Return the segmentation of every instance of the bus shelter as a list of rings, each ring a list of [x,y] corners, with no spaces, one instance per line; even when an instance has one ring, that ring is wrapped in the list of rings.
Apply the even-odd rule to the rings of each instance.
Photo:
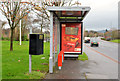
[[[53,68],[58,60],[59,59],[58,56],[62,50],[63,53],[64,51],[64,57],[78,57],[78,55],[83,53],[83,32],[84,34],[83,29],[84,29],[83,26],[83,22],[82,22],[86,15],[87,15],[91,8],[89,7],[87,7],[83,6],[85,7],[79,6],[81,7],[47,7],[47,9],[50,13],[50,49],[49,66],[49,73],[53,73]]]

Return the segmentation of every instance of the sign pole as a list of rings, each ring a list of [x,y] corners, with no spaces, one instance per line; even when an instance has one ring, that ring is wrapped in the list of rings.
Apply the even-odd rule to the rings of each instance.
[[[29,73],[31,73],[31,70],[32,66],[31,68],[32,60],[32,55],[29,54]]]
[[[32,63],[32,55],[29,54],[29,73],[31,73]],[[30,34],[32,34],[32,27],[30,27]]]

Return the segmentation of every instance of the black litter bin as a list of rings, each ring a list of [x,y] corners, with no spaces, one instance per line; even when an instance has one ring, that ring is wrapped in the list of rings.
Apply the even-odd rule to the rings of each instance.
[[[44,43],[44,35],[42,34],[29,34],[29,54],[32,55],[38,55],[43,54],[43,50],[45,49],[43,49]]]

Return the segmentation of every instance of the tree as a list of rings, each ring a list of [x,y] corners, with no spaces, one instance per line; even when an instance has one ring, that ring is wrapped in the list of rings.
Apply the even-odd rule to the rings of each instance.
[[[84,37],[89,37],[89,34],[87,30],[85,31],[84,32]]]
[[[22,33],[21,31],[22,35],[22,41],[26,40],[26,38],[24,37],[26,37],[25,33],[27,32],[27,28],[28,28],[27,26],[28,24],[27,25],[28,21],[27,17],[29,16],[24,17],[21,21],[21,27]]]
[[[33,22],[39,24],[39,26],[41,30],[40,34],[41,32],[42,34],[43,30],[42,32],[43,28],[47,28],[45,27],[50,28],[48,27],[50,23],[50,22],[48,13],[46,9],[47,6],[66,6],[64,5],[68,6],[72,6],[77,4],[77,6],[82,4],[78,2],[78,1],[72,4],[72,2],[73,0],[68,1],[66,0],[60,0],[58,1],[54,0],[51,2],[47,0],[46,0],[42,2],[41,0],[41,3],[36,3],[36,7],[35,7],[31,10],[36,13],[37,17],[36,20],[35,18]],[[34,5],[34,3],[31,4]]]
[[[1,27],[2,29],[7,22],[6,21],[2,21],[2,27]]]
[[[10,44],[10,51],[13,51],[13,32],[14,30],[17,26],[22,18],[24,18],[27,14],[28,16],[29,11],[30,12],[29,8],[30,10],[29,6],[30,8],[29,4],[26,4],[20,1],[21,2],[1,2],[0,5],[0,9],[2,13],[6,18],[10,27],[11,31]],[[21,11],[21,16],[20,14]]]
[[[28,26],[28,19],[26,15],[21,21],[21,31],[22,41],[27,40],[28,27],[27,24]],[[18,25],[15,29],[15,33],[14,36],[15,40],[19,41],[20,35],[20,30],[19,32],[20,28],[19,29],[20,25],[19,23]]]
[[[72,6],[76,4],[78,5],[78,2],[77,2],[73,4],[71,4],[72,0],[68,1],[68,2],[64,0],[62,0],[58,1],[54,0],[51,2],[44,1],[44,2],[41,1],[42,4],[40,5],[34,4],[36,3],[28,2],[20,2],[22,1],[16,2],[8,2],[10,1],[6,2],[1,2],[0,5],[0,10],[2,13],[6,18],[10,27],[11,31],[10,46],[10,51],[13,51],[13,32],[15,28],[16,28],[20,21],[22,19],[26,16],[27,16],[31,9],[33,10],[37,10],[37,13],[39,13],[38,11],[42,12],[40,14],[42,20],[40,21],[42,21],[41,28],[41,32],[42,34],[42,29],[44,26],[43,27],[43,22],[46,20],[43,20],[47,18],[49,21],[49,16],[45,7],[48,6],[63,6],[68,3],[70,3],[67,5]],[[20,13],[21,11],[21,15]]]

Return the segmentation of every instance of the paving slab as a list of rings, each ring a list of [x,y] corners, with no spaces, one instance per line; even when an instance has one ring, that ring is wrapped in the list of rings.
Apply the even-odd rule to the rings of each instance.
[[[82,69],[84,68],[82,66],[86,65],[86,63],[78,60],[72,60],[68,59],[70,60],[64,60],[64,62],[61,70],[58,70],[58,68],[55,69],[53,74],[49,74],[49,72],[46,76],[46,79],[85,79],[85,73],[83,73]]]

